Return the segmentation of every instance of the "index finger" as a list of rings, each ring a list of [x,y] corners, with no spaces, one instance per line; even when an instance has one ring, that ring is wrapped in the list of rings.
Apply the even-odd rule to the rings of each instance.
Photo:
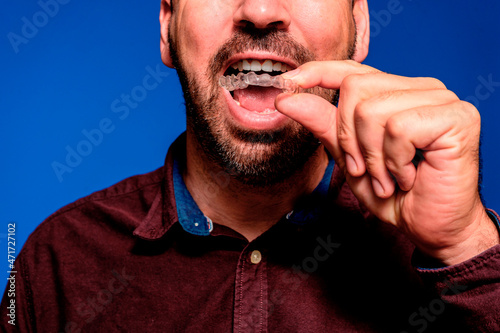
[[[345,77],[354,74],[358,74],[377,73],[381,71],[372,67],[357,62],[352,60],[343,60],[339,61],[314,61],[303,64],[296,69],[281,75],[286,79],[291,79],[301,87],[306,89],[318,86],[325,88],[335,89],[339,89],[341,84]]]

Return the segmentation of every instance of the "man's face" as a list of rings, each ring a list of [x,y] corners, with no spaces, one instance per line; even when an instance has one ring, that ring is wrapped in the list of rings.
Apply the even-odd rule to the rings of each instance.
[[[221,76],[251,71],[279,75],[284,71],[291,70],[308,61],[348,59],[355,55],[356,29],[351,0],[176,0],[171,6],[166,2],[162,4],[162,56],[165,63],[176,67],[185,93],[188,124],[188,132],[207,156],[245,183],[257,186],[280,182],[302,167],[320,146],[317,140],[302,126],[275,110],[274,101],[280,90],[273,88],[253,87],[229,92],[217,84]]]

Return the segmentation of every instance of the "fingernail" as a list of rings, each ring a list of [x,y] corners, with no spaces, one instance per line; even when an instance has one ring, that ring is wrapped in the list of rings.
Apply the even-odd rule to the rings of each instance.
[[[376,178],[372,178],[372,185],[374,189],[375,193],[378,197],[383,197],[385,193],[385,191],[381,184]]]
[[[300,68],[297,68],[297,69],[287,72],[286,71],[283,75],[282,73],[282,77],[286,79],[290,79],[298,75],[300,72],[301,71]]]
[[[346,154],[345,156],[347,169],[350,174],[352,174],[356,173],[358,169],[357,166],[357,165],[354,159],[350,154]]]

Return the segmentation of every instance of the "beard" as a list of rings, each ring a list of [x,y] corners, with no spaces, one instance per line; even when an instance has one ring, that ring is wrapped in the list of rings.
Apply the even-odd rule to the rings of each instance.
[[[277,29],[263,30],[252,28],[245,28],[238,31],[215,52],[205,73],[208,78],[208,84],[203,84],[201,80],[191,76],[182,63],[175,40],[170,33],[168,37],[171,57],[178,74],[183,91],[186,107],[187,131],[191,133],[206,156],[234,178],[246,185],[254,187],[265,187],[282,183],[304,167],[306,163],[318,150],[321,144],[313,134],[297,122],[284,127],[270,130],[251,130],[239,127],[227,121],[219,111],[226,107],[220,97],[218,81],[224,66],[232,55],[250,50],[265,51],[294,60],[298,65],[315,60],[314,54],[297,42],[287,33]],[[355,51],[355,35],[353,41],[341,59],[351,59]],[[325,92],[322,96],[328,98],[331,103],[335,104],[338,97],[337,92],[333,96]]]

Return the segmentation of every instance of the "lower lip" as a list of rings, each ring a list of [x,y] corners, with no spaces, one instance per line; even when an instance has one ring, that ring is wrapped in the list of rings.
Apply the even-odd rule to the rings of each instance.
[[[267,113],[259,113],[252,111],[246,109],[238,105],[230,93],[230,92],[222,88],[222,89],[228,105],[230,114],[231,114],[235,121],[245,128],[256,130],[267,130],[274,129],[278,128],[282,126],[287,122],[291,121],[291,119],[279,112]]]

